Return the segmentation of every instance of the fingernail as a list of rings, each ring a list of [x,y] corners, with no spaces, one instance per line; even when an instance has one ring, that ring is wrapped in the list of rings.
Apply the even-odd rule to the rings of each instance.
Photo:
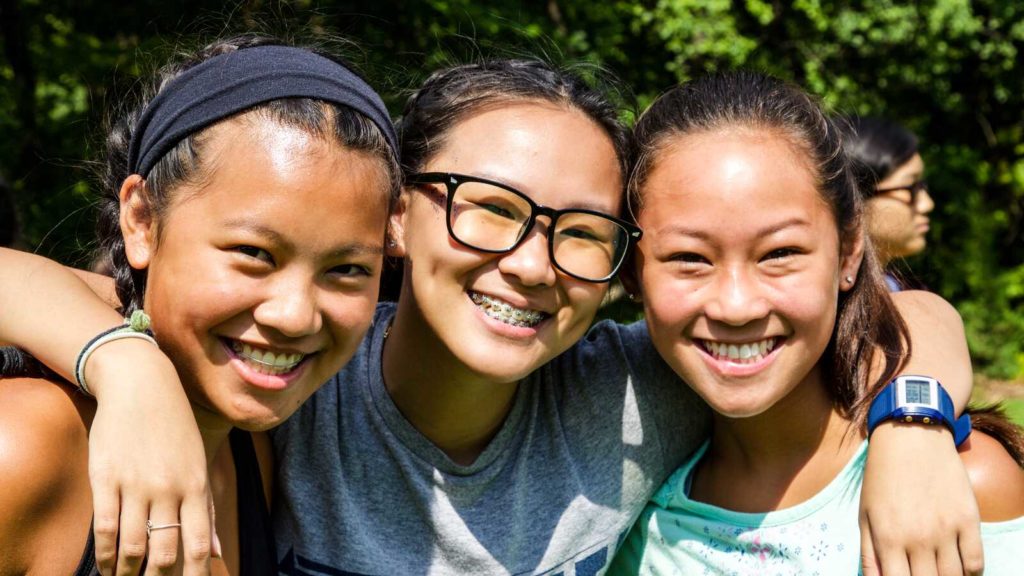
[[[222,550],[221,543],[217,534],[215,530],[213,534],[212,547],[212,556],[215,558],[222,558]]]

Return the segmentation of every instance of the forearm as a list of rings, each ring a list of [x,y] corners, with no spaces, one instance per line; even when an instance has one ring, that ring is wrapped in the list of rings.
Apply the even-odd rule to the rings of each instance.
[[[7,249],[0,249],[0,308],[3,312],[0,324],[0,341],[23,348],[69,381],[73,381],[74,366],[78,353],[86,343],[100,332],[118,324],[122,321],[118,313],[91,290],[89,286],[69,270],[57,263],[42,257]]]
[[[907,325],[910,335],[912,353],[901,373],[931,376],[941,382],[953,401],[958,414],[964,409],[971,395],[972,383],[972,369],[962,321],[958,313],[947,301],[932,293],[921,291],[906,291],[893,294],[893,300]]]
[[[968,479],[954,445],[953,436],[947,427],[900,423],[890,420],[877,425],[871,436],[861,495],[861,521],[864,574],[978,574],[983,566],[978,513]],[[900,373],[930,376],[940,381],[951,396],[958,412],[963,409],[970,395],[972,373],[962,323],[957,312],[946,301],[931,293],[913,291],[894,294],[893,299],[909,330],[912,354]],[[918,522],[922,510],[927,510],[930,522]]]

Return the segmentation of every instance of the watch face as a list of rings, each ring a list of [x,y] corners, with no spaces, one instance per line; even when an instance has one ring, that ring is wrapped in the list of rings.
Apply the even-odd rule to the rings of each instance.
[[[898,386],[898,406],[916,405],[939,409],[937,384],[936,380],[917,378],[902,378],[897,380]]]
[[[931,392],[929,383],[925,381],[915,380],[910,380],[905,383],[906,402],[918,404],[931,404]]]

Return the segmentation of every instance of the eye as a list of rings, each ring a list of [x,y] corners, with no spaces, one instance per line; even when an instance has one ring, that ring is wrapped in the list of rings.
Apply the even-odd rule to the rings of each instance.
[[[802,253],[802,251],[793,247],[787,247],[785,248],[780,248],[772,250],[765,255],[762,259],[762,261],[778,260],[784,260]]]
[[[669,260],[685,264],[710,264],[709,260],[700,254],[691,252],[680,252],[670,256]]]
[[[372,271],[368,268],[364,266],[355,264],[345,264],[331,268],[329,272],[331,274],[341,278],[352,278],[367,277],[372,275]]]
[[[509,219],[514,219],[515,215],[509,210],[496,204],[490,203],[477,203],[476,205],[480,208],[498,216]]]
[[[240,245],[233,248],[235,251],[244,255],[247,257],[265,262],[272,265],[274,264],[274,260],[270,253],[263,249],[249,245]]]
[[[603,239],[594,234],[592,231],[580,228],[571,228],[567,229],[559,230],[559,234],[570,238],[586,240],[602,241]]]

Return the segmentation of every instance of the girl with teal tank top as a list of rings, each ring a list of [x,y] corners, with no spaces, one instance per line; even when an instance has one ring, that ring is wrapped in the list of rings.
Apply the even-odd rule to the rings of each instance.
[[[886,385],[909,355],[905,327],[894,311],[862,224],[863,204],[838,131],[812,98],[795,86],[755,73],[734,73],[697,80],[667,92],[641,117],[635,130],[639,159],[630,182],[630,202],[645,233],[639,244],[636,272],[652,340],[662,357],[714,410],[712,437],[657,490],[614,560],[610,574],[856,574],[860,569],[861,551],[874,545],[857,526],[867,444],[865,420],[871,398]],[[1019,429],[1003,421],[993,436],[977,430],[959,447],[981,511],[986,574],[1019,574],[1024,558],[1024,458]],[[940,574],[961,573],[960,559],[940,556],[935,560]],[[917,571],[914,561],[890,562],[877,567],[887,574]],[[879,378],[869,381],[872,364],[886,366]],[[920,426],[922,434],[946,434],[941,427]],[[937,471],[919,470],[907,472],[906,481]],[[919,522],[929,523],[935,510],[922,509]],[[992,421],[991,411],[979,415],[978,422]]]

